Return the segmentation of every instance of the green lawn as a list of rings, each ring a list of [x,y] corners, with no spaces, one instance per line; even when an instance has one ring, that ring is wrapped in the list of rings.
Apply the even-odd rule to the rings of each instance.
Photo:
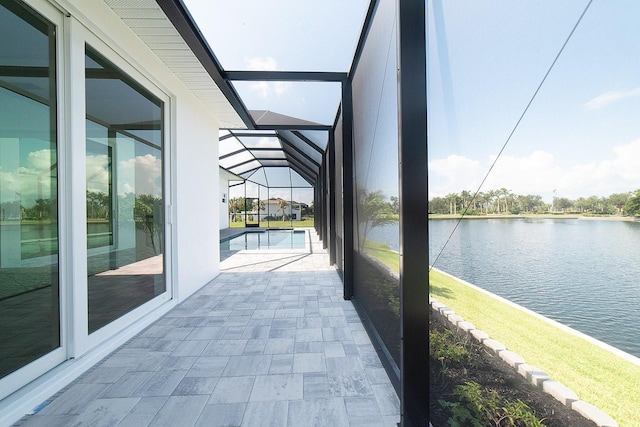
[[[314,227],[314,218],[304,218],[303,220],[297,221],[260,221],[259,227],[267,228],[268,227],[274,228],[289,227],[293,226],[294,228],[301,227]],[[232,228],[241,228],[245,227],[245,222],[230,222],[229,227]]]
[[[583,339],[567,332],[528,313],[522,311],[478,290],[433,269],[430,274],[429,294],[483,331],[487,332],[490,337],[503,343],[506,347],[522,356],[528,364],[538,367],[550,375],[552,379],[560,382],[574,391],[581,399],[598,407],[616,420],[620,426],[640,426],[640,366],[637,365]]]

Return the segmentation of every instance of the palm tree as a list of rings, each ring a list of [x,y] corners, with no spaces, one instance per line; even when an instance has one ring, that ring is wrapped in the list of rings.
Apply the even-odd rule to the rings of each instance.
[[[399,218],[393,212],[391,203],[385,201],[383,194],[380,190],[372,192],[363,189],[358,192],[358,221],[362,226],[362,230],[360,245],[364,245],[369,230],[376,227],[397,222]]]
[[[449,202],[449,206],[450,208],[448,213],[456,215],[457,211],[457,204],[458,194],[456,193],[451,193],[445,196],[445,198],[450,201]]]
[[[290,204],[285,200],[283,199],[279,199],[278,202],[279,210],[281,210],[283,215],[282,219],[283,221],[287,220],[285,218],[286,207]]]
[[[236,198],[233,198],[229,200],[229,211],[234,214],[233,216],[233,220],[235,220],[238,213],[242,211],[244,207],[244,198],[238,198],[240,197]]]

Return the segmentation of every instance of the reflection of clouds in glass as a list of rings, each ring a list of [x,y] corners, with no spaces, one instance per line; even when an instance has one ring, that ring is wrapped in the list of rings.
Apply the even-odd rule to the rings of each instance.
[[[108,165],[108,156],[105,154],[100,154],[98,155],[86,155],[86,162],[87,191],[92,192],[97,192],[108,193],[109,176]]]
[[[20,186],[16,172],[4,172],[0,167],[0,188],[2,188],[0,194],[2,198],[0,202],[14,201],[18,193],[20,193]]]
[[[126,160],[119,162],[118,175],[118,195],[124,195],[131,192],[137,195],[144,194],[151,194],[158,197],[162,197],[162,184],[161,180],[162,172],[162,163],[160,159],[150,154],[142,156],[137,156],[131,159]]]
[[[48,199],[57,196],[50,191],[52,183],[51,175],[55,175],[55,169],[50,171],[52,163],[55,158],[55,150],[43,149],[31,152],[27,156],[27,165],[19,167],[13,171],[4,169],[0,167],[0,186],[2,189],[2,202],[13,201],[18,197],[24,207],[28,207],[32,205],[36,199],[41,198]]]
[[[55,159],[55,151],[47,149],[41,149],[43,150],[34,151],[28,154],[27,158],[28,164],[36,173],[42,172],[51,168],[52,160]]]

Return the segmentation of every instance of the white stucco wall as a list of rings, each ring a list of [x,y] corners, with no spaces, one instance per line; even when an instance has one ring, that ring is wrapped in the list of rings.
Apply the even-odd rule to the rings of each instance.
[[[203,109],[197,100],[184,96],[178,100],[177,110],[176,165],[175,175],[176,191],[176,216],[175,220],[176,232],[176,248],[178,297],[179,301],[191,294],[207,283],[219,273],[219,225],[218,220],[220,208],[218,161],[218,130],[216,118]]]

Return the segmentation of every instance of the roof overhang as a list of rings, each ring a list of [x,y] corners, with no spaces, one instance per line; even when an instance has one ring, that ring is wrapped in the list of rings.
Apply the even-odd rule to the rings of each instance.
[[[218,119],[220,127],[245,129],[252,126],[251,118],[238,95],[226,79],[219,63],[185,7],[180,0],[139,0],[128,2],[120,0],[103,0],[122,20],[202,103],[212,110]]]

